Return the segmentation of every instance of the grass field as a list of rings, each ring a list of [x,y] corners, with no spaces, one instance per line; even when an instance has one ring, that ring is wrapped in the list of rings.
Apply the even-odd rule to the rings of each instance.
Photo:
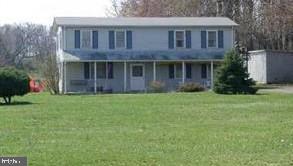
[[[93,95],[51,96],[47,94],[31,94],[24,97],[13,98],[18,102],[11,106],[0,105],[0,156],[28,156],[29,165],[123,165],[127,166],[136,165],[164,165],[168,166],[193,165],[223,165],[227,166],[248,165],[270,165],[275,166],[293,165],[293,95],[285,94],[263,94],[252,96],[241,96],[218,95],[209,92],[189,94],[180,93],[158,94]]]

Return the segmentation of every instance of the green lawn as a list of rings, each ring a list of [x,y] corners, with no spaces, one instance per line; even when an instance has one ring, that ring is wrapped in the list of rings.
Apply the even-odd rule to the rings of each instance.
[[[0,106],[0,156],[28,156],[29,165],[126,165],[164,165],[168,166],[193,165],[223,165],[227,166],[246,165],[270,165],[275,166],[293,165],[293,95],[285,94],[264,94],[251,96],[235,95],[218,95],[208,92],[203,93],[183,94],[178,93],[160,94],[91,95],[53,96],[46,94],[31,94],[24,97],[13,98],[17,101],[27,101],[10,106]]]

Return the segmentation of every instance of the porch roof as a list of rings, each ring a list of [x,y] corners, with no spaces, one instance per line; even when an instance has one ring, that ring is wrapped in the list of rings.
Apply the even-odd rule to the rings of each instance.
[[[222,60],[224,56],[225,51],[223,50],[179,50],[173,51],[175,50],[153,51],[108,51],[76,50],[64,50],[63,57],[64,61],[129,61],[164,61],[187,60]]]

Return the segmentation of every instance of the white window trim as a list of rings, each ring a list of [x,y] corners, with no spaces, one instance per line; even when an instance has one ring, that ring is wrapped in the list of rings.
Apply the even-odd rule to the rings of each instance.
[[[174,40],[175,38],[174,43],[174,48],[178,49],[182,49],[186,48],[186,30],[175,30],[173,36],[174,34]],[[184,42],[183,47],[177,47],[177,41],[176,32],[183,32],[183,44]]]
[[[92,31],[94,30],[86,29],[79,29],[80,31],[80,49],[87,50],[92,49],[93,45],[92,47]],[[84,48],[82,47],[83,43],[82,45],[83,32],[86,32],[84,31],[89,31],[90,33],[90,47],[88,48]]]
[[[114,36],[114,44],[115,44],[114,48],[119,50],[124,49],[126,49],[127,45],[126,36],[126,30],[115,30],[114,33],[115,31]],[[119,48],[115,47],[117,46],[116,41],[116,33],[118,32],[124,32],[124,47]]]
[[[207,30],[206,40],[207,48],[218,48],[218,30]],[[214,47],[209,47],[208,41],[209,37],[209,32],[216,32],[216,46]]]

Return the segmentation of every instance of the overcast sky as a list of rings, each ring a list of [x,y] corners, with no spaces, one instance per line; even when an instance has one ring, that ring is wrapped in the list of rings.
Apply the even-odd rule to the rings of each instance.
[[[106,12],[108,8],[109,8],[111,4],[111,0],[0,0],[0,25],[14,23],[21,23],[25,22],[36,23],[40,24],[51,25],[54,17],[59,16],[85,16],[98,17],[102,17],[106,16]]]

